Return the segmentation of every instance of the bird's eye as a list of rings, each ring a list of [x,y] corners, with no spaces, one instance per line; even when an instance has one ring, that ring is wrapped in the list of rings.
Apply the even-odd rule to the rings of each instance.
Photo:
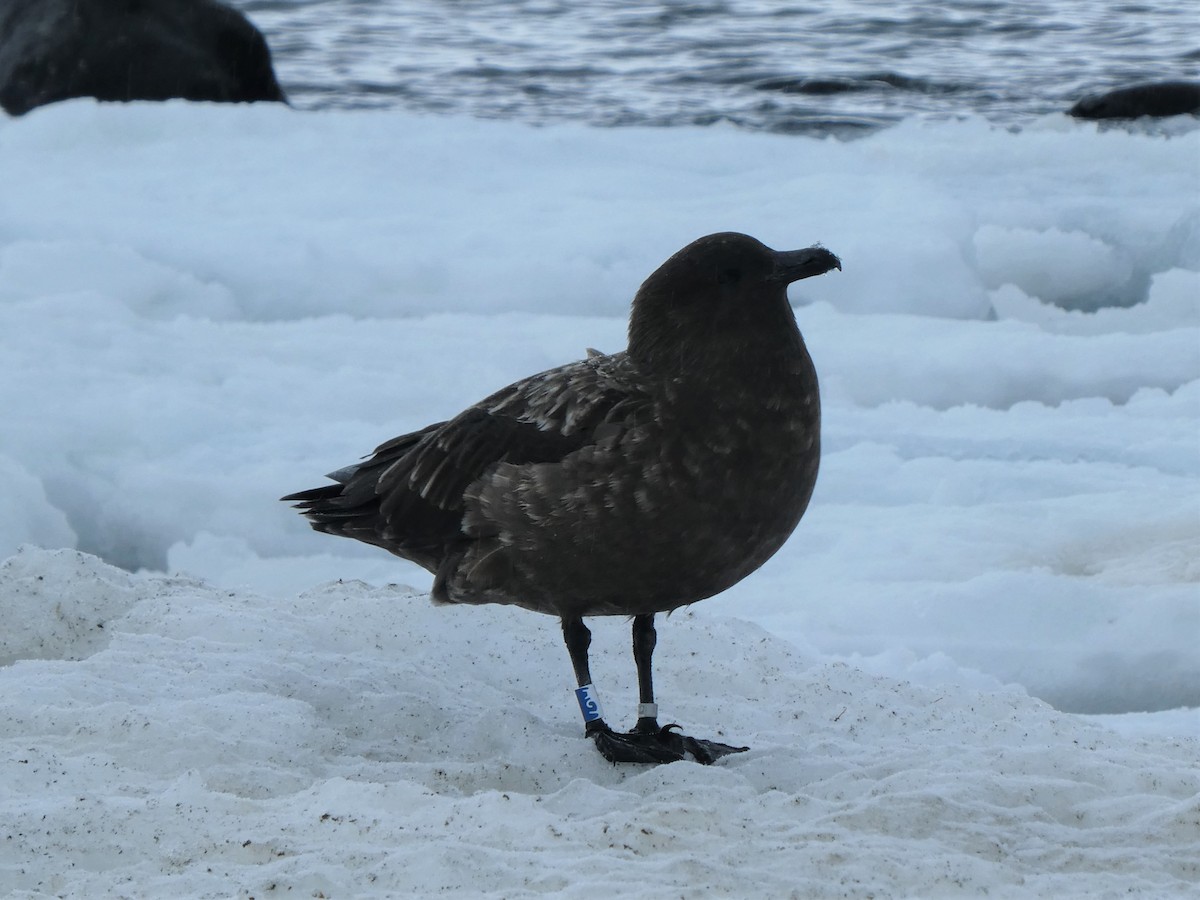
[[[742,274],[740,269],[735,267],[720,269],[717,279],[719,284],[730,284],[735,283],[740,280]]]

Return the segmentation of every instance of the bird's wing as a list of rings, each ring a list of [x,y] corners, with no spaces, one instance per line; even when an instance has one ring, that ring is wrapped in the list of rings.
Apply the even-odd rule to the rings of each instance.
[[[376,490],[382,499],[381,511],[390,519],[400,514],[416,498],[441,509],[461,509],[465,490],[491,466],[502,461],[516,464],[554,462],[594,441],[596,428],[612,419],[615,412],[637,402],[638,393],[624,376],[627,364],[623,355],[593,357],[524,379],[496,393],[444,423],[426,430],[415,445],[406,450],[403,437],[378,447],[376,457],[401,450],[401,455],[379,477]]]
[[[630,410],[644,405],[644,397],[628,374],[630,365],[624,353],[608,356],[599,355],[524,379],[496,393],[448,421],[387,441],[363,462],[331,474],[339,483],[289,496],[319,530],[356,538],[382,547],[433,569],[450,546],[465,540],[462,524],[465,491],[492,467],[503,462],[515,464],[555,462],[597,440],[597,431],[629,417]]]

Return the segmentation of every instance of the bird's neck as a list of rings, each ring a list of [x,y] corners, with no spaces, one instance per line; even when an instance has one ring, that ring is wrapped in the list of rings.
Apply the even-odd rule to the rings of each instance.
[[[630,321],[628,354],[643,373],[653,380],[696,384],[787,380],[806,376],[812,365],[786,296],[781,296],[779,302],[721,310],[716,315],[710,310],[697,310],[666,304],[645,304],[635,309]]]

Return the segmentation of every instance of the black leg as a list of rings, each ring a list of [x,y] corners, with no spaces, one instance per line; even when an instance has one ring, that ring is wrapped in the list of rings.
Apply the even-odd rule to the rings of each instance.
[[[588,652],[591,640],[591,632],[579,617],[563,617],[562,624],[564,639],[570,656],[578,687],[576,693],[585,722],[585,733],[589,735],[610,730],[602,717],[602,712],[592,684],[588,659]]]
[[[660,729],[657,720],[657,706],[654,699],[652,671],[652,658],[656,643],[656,632],[654,624],[654,613],[634,616],[632,628],[633,653],[638,677],[639,697],[638,719],[634,731],[641,733],[657,733]]]
[[[582,687],[591,683],[588,659],[588,652],[591,640],[591,634],[581,618],[564,618],[562,620],[562,628],[565,641],[577,681],[577,686]]]
[[[585,723],[585,731],[605,758],[613,763],[667,763],[689,758],[708,765],[725,755],[743,751],[747,748],[700,740],[676,732],[677,724],[659,728],[653,690],[651,661],[656,642],[653,613],[634,616],[632,635],[635,662],[637,669],[640,700],[637,727],[628,734],[615,733],[604,720],[591,678],[588,657],[591,635],[580,617],[563,617],[562,622],[563,633],[578,685],[577,695]]]

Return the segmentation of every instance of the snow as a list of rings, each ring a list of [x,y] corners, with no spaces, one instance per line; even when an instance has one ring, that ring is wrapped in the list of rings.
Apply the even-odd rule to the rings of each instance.
[[[372,112],[299,113],[285,108],[70,101],[0,123],[0,410],[0,616],[0,894],[15,896],[562,895],[1028,896],[1185,895],[1200,884],[1200,129],[1138,133],[1048,118],[1016,133],[979,122],[910,123],[849,143],[709,129],[591,129]],[[315,534],[277,498],[358,457],[386,438],[443,418],[514,378],[623,342],[628,301],[643,276],[691,238],[725,228],[746,231],[781,249],[820,241],[842,257],[845,270],[792,288],[799,320],[823,380],[825,454],[814,503],[791,542],[761,571],[726,593],[662,621],[657,656],[662,714],[695,734],[752,746],[716,766],[610,767],[583,741],[556,622],[515,609],[431,607],[426,573],[372,548]],[[628,725],[636,704],[626,622],[595,620],[594,675],[611,718]]]
[[[0,855],[0,885],[32,894],[198,896],[430,895],[438,891],[515,897],[537,894],[840,896],[991,894],[997,896],[1101,896],[1131,889],[1159,897],[1183,891],[1200,876],[1200,832],[1195,740],[1127,738],[1048,707],[1018,688],[933,688],[814,656],[744,621],[682,612],[661,629],[661,692],[674,715],[687,722],[716,723],[754,749],[718,766],[612,767],[587,747],[561,696],[569,670],[552,620],[505,608],[435,608],[406,588],[335,581],[288,599],[229,591],[187,577],[131,576],[74,551],[25,550],[0,569],[2,596],[23,598],[5,652],[20,659],[3,671],[0,799],[6,812]],[[609,619],[598,626],[594,672],[614,695],[634,696],[624,627]]]

